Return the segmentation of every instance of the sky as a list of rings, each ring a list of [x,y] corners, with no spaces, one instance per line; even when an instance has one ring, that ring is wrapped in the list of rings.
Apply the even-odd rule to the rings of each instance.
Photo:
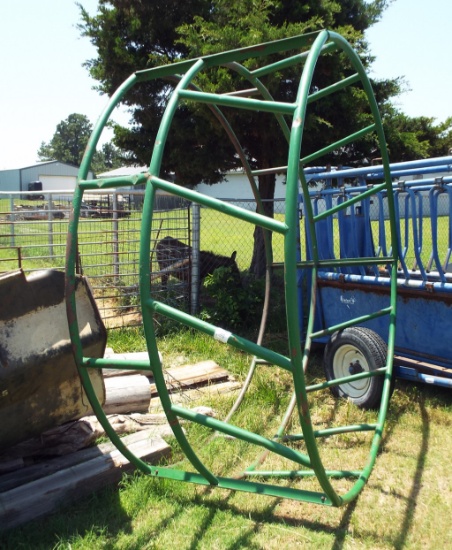
[[[72,113],[85,114],[94,125],[109,99],[93,89],[96,84],[82,64],[97,55],[88,38],[82,38],[76,24],[80,22],[79,10],[74,0],[15,0],[10,2],[4,1],[0,3],[0,169],[17,168],[33,165],[38,159],[37,152],[42,142],[50,142],[58,124]],[[371,53],[377,58],[369,75],[374,78],[387,78],[404,76],[410,89],[396,99],[396,105],[409,116],[430,116],[441,122],[452,115],[452,82],[450,32],[452,17],[452,0],[396,0],[384,13],[382,19],[366,33]],[[79,0],[91,15],[96,12],[97,0]],[[115,120],[124,124],[128,116],[120,112]],[[104,140],[111,138],[107,133]]]

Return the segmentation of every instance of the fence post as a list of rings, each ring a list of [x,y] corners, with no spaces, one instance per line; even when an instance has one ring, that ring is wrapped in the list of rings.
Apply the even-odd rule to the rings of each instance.
[[[50,193],[49,192],[47,204],[48,212],[48,230],[49,232],[48,237],[49,251],[49,255],[52,259],[54,257],[53,240],[53,218],[54,220],[53,211],[53,207],[52,194]]]
[[[10,237],[10,246],[13,247],[15,246],[15,219],[14,200],[14,196],[10,194],[10,218],[11,222]]]
[[[194,315],[198,312],[199,304],[199,279],[200,267],[199,263],[200,253],[200,205],[196,203],[191,203],[192,221],[192,254],[191,277],[191,298],[190,302],[191,314]]]
[[[119,241],[118,243],[119,235],[118,210],[117,192],[114,190],[112,199],[113,217],[113,242],[112,240],[113,248],[113,261],[114,277],[117,283],[119,280],[120,271],[119,268]]]

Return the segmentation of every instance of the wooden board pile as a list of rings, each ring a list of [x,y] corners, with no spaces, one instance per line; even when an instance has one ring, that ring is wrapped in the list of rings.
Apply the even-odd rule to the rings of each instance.
[[[106,485],[118,482],[124,472],[131,471],[133,467],[110,442],[92,446],[105,432],[95,416],[88,416],[47,431],[38,438],[31,439],[5,450],[0,450],[0,530],[14,527],[52,512],[63,505],[85,496]],[[150,463],[157,463],[161,458],[170,456],[170,447],[164,438],[171,437],[172,433],[161,407],[153,377],[146,377],[139,371],[104,369],[106,396],[104,410],[116,432],[124,435],[124,442],[135,455]],[[167,386],[172,395],[172,401],[214,416],[213,410],[206,407],[194,407],[205,395],[218,395],[237,391],[241,385],[213,361],[204,361],[196,364],[170,368],[165,371]],[[143,359],[142,354],[123,354],[121,358]]]

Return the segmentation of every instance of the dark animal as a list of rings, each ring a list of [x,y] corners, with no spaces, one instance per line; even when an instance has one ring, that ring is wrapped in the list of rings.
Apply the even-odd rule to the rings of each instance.
[[[191,279],[192,247],[173,237],[167,236],[159,241],[156,246],[156,256],[161,274],[162,287],[166,287],[170,275],[184,282],[189,283]],[[240,273],[235,260],[236,256],[235,250],[230,257],[218,255],[208,251],[199,251],[199,275],[200,285],[207,275],[211,274],[217,269],[221,267],[226,267],[231,268],[231,271],[238,284],[240,284]]]

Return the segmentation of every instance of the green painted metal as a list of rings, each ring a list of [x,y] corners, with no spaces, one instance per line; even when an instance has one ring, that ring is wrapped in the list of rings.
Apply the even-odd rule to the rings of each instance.
[[[317,293],[317,271],[323,265],[331,266],[333,262],[320,259],[315,228],[317,223],[384,189],[392,189],[384,132],[371,86],[358,56],[344,38],[336,33],[325,30],[309,34],[137,72],[119,87],[95,127],[80,169],[67,240],[66,285],[68,322],[76,364],[94,411],[109,437],[122,453],[139,469],[153,476],[339,507],[354,499],[363,488],[373,468],[381,440],[390,395],[396,314],[397,269],[391,269],[390,298],[388,306],[381,310],[325,329],[321,334],[328,334],[382,315],[388,316],[388,357],[386,366],[371,373],[361,373],[330,382],[306,385],[306,374],[309,370],[311,340],[319,334],[312,332]],[[269,271],[273,266],[269,233],[274,232],[284,236],[284,258],[285,300],[290,354],[286,356],[155,300],[151,293],[150,276],[150,239],[156,190],[163,190],[262,228],[266,234],[266,255]],[[103,189],[141,184],[146,184],[140,239],[140,296],[149,361],[135,362],[84,357],[81,347],[74,290],[77,260],[77,235],[83,191],[99,188]],[[154,316],[156,312],[206,334],[222,343],[253,355],[252,373],[263,363],[292,374],[293,394],[288,408],[275,435],[267,437],[226,421],[217,420],[171,403],[166,384],[154,330]],[[206,104],[220,123],[242,163],[258,205],[257,214],[169,182],[159,176],[167,138],[175,112],[186,101]],[[109,423],[92,389],[86,368],[104,368],[136,368],[152,371],[161,402],[176,439],[194,471],[152,466],[134,456],[123,444]],[[175,85],[160,124],[147,173],[125,178],[86,179],[95,148],[113,110],[132,88],[155,78],[166,78]],[[314,216],[303,166],[372,133],[378,142],[384,170],[385,182],[370,188],[361,195]],[[373,123],[351,134],[325,146],[303,157],[303,133],[308,107],[357,83],[365,91]],[[384,376],[384,385],[377,421],[315,430],[310,411],[310,399],[334,385],[371,376]],[[223,105],[229,109],[261,111],[274,115],[288,144],[287,166],[252,170],[239,141],[222,110]],[[180,424],[181,419],[227,435],[260,449],[264,453],[237,476],[226,477],[211,471],[200,458],[201,452],[194,449]],[[319,441],[350,432],[372,434],[368,456],[362,469],[336,470],[324,467]],[[286,171],[285,221],[281,222],[264,216],[255,175]],[[355,74],[310,94],[317,63],[323,55],[344,54]],[[219,94],[205,92],[198,87],[196,77],[205,70],[222,66],[244,80],[239,93]],[[300,78],[297,96],[293,102],[275,101],[261,79],[270,74],[290,68],[299,67]],[[391,255],[383,258],[352,258],[336,261],[335,266],[373,265],[396,266],[397,252],[393,194],[388,192],[387,197],[390,216]],[[300,334],[298,287],[299,269],[311,270],[311,291],[306,336]],[[312,246],[312,261],[297,260],[296,253],[300,222],[298,206],[301,185]],[[281,479],[291,479],[316,478],[320,488],[316,491],[281,485]],[[265,470],[260,467],[270,453],[282,461],[290,461],[294,467]],[[332,483],[337,478],[355,479],[348,492],[340,493]],[[292,417],[302,430],[297,434],[286,434],[288,424]],[[264,63],[251,71],[243,63],[250,59]],[[290,445],[297,441],[303,442],[307,452],[301,452]],[[247,480],[250,476],[265,479],[264,483]],[[253,98],[243,97],[250,86]]]

